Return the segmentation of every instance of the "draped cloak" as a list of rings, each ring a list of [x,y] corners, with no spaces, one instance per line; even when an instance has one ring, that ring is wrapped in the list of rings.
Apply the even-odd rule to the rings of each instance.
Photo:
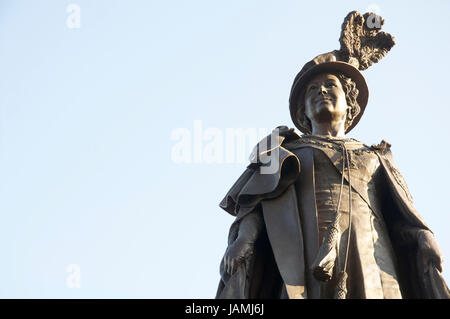
[[[251,163],[230,189],[220,204],[221,208],[236,217],[230,228],[227,245],[232,245],[238,234],[240,221],[250,213],[263,214],[264,228],[255,243],[253,254],[241,264],[232,276],[224,270],[223,259],[220,268],[221,277],[216,298],[250,299],[257,298],[321,298],[320,288],[321,284],[313,275],[312,264],[319,248],[319,234],[314,179],[314,150],[318,147],[307,136],[287,139],[283,136],[278,136],[274,146],[267,154],[271,160],[262,162],[260,149],[268,149],[258,143],[252,155]],[[393,162],[390,144],[383,141],[378,145],[369,147],[378,157],[385,187],[379,202],[383,204],[380,210],[387,229],[395,258],[399,284],[403,298],[450,298],[450,292],[439,270],[431,263],[424,268],[422,264],[418,244],[420,230],[430,230],[413,206],[412,198],[403,178]],[[354,186],[357,191],[359,185],[356,181]],[[276,167],[270,171],[262,168]],[[329,158],[335,164],[337,159]],[[263,141],[270,140],[270,136]],[[330,157],[331,153],[325,154]]]

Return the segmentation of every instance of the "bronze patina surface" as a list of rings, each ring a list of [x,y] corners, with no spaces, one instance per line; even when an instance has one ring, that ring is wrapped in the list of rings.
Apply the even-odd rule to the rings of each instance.
[[[361,14],[353,10],[344,20],[340,39],[341,49],[320,55],[306,63],[295,79],[290,94],[290,112],[294,125],[305,134],[301,135],[285,126],[276,127],[273,134],[256,146],[251,163],[225,196],[220,205],[225,211],[236,217],[230,229],[227,248],[220,266],[221,277],[216,298],[334,298],[339,299],[388,298],[450,298],[450,292],[442,276],[442,257],[432,232],[415,209],[408,187],[393,161],[390,144],[383,140],[380,144],[370,146],[345,136],[359,121],[367,105],[369,90],[361,72],[384,57],[395,43],[392,35],[379,31],[384,22],[382,18],[371,13]],[[262,169],[275,164],[276,170],[267,172]],[[382,22],[375,27],[368,22],[372,19]],[[264,154],[270,157],[270,162],[260,160]],[[269,149],[265,140],[272,140]]]

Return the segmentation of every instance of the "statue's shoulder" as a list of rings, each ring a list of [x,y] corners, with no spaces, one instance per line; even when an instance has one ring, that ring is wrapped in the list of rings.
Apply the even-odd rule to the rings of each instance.
[[[272,130],[271,134],[268,135],[259,141],[254,147],[249,157],[251,163],[258,163],[258,158],[261,153],[265,153],[276,148],[289,143],[294,142],[302,138],[302,136],[296,132],[294,128],[290,128],[287,126],[281,125],[283,126],[278,126]]]
[[[372,148],[381,154],[381,157],[386,160],[384,162],[387,170],[391,175],[393,179],[403,190],[407,199],[412,203],[413,199],[409,190],[406,182],[404,178],[397,167],[394,162],[393,157],[391,150],[391,144],[382,139],[381,144],[372,145]]]
[[[389,156],[391,156],[391,148],[392,144],[383,139],[380,143],[371,145],[371,149],[372,149],[376,151],[382,155]]]
[[[301,136],[303,135],[298,134],[295,130],[294,128],[290,128],[287,126],[282,125],[284,126],[278,126],[272,130],[272,132],[268,135],[259,141],[256,146],[261,145],[259,146],[265,145],[263,146],[270,145],[271,141],[273,143],[271,144],[276,144],[280,145],[283,143],[285,143],[297,140],[303,137]]]
[[[293,141],[303,138],[301,137],[303,136],[296,132],[294,128],[290,128],[287,126],[278,126],[272,131],[272,135],[277,135],[281,137],[282,137],[282,142],[284,143]]]

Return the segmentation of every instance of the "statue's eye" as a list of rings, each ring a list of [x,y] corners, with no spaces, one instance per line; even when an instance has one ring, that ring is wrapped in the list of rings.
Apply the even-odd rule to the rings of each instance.
[[[335,87],[336,85],[334,83],[330,82],[327,84],[327,87]]]
[[[309,91],[315,90],[317,87],[315,85],[311,85],[308,90]]]

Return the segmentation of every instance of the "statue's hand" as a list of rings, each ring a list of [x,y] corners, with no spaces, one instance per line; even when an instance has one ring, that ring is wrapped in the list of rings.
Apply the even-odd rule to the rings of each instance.
[[[224,263],[225,271],[231,275],[235,273],[239,265],[253,254],[254,243],[250,242],[247,240],[238,237],[228,248],[224,257]]]
[[[262,214],[257,209],[242,218],[239,225],[239,229],[237,237],[232,244],[228,247],[223,260],[225,271],[231,275],[234,274],[240,265],[254,253],[254,245],[262,231],[264,224]]]
[[[420,256],[422,256],[423,269],[427,269],[427,268],[430,263],[436,266],[442,273],[442,255],[438,245],[435,239],[433,234],[429,231],[425,230],[421,230],[418,235],[419,249]]]

